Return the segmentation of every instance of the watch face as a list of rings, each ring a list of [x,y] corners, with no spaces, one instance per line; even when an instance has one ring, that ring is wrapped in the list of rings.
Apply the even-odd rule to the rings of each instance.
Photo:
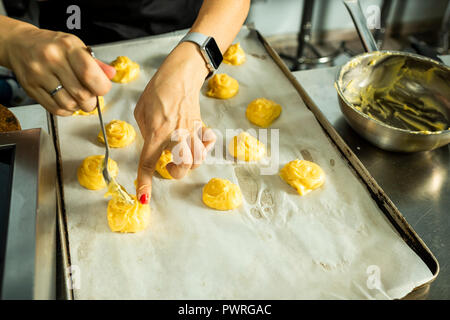
[[[223,57],[218,46],[214,39],[215,38],[210,37],[204,48],[211,60],[211,63],[215,69],[217,69],[221,63],[223,59]]]

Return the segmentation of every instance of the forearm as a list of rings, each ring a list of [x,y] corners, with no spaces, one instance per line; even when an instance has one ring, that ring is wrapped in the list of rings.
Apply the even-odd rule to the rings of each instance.
[[[200,136],[196,125],[201,119],[199,99],[200,90],[209,71],[197,45],[191,42],[182,42],[171,52],[145,89],[140,98],[134,112],[135,117],[145,141],[139,164],[137,188],[137,197],[144,205],[150,198],[153,174],[158,160],[162,152],[167,146],[168,141],[172,140],[172,133],[180,129],[189,131],[189,136],[177,145],[178,155],[181,149],[184,158],[191,160],[176,164],[173,162],[168,164],[167,168],[171,176],[178,179],[183,177],[189,171],[199,165],[206,155],[208,146],[213,146],[215,139],[214,132],[210,129],[210,134],[202,130]],[[222,53],[228,48],[239,31],[248,13],[250,0],[204,0],[203,4],[191,31],[214,37]]]
[[[250,5],[250,0],[204,0],[204,1],[197,18],[191,29],[192,32],[199,32],[214,37],[222,53],[228,48],[236,36],[247,17]]]
[[[37,28],[30,24],[17,20],[4,16],[0,15],[0,65],[9,68],[11,68],[9,61],[8,52],[8,42],[10,38],[14,36],[17,32],[25,31],[28,29]]]
[[[250,0],[205,0],[194,24],[191,29],[192,32],[199,32],[206,35],[214,37],[222,53],[228,48],[239,31],[248,13]],[[172,69],[175,68],[183,74],[189,74],[190,78],[189,83],[196,88],[200,88],[209,72],[204,60],[196,44],[189,42],[183,42],[175,48],[166,60],[165,67],[159,72],[163,73],[168,70],[169,74],[175,71]]]

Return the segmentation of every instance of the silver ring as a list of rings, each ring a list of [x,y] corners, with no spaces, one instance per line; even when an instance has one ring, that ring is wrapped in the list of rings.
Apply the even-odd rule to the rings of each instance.
[[[56,93],[62,89],[63,89],[63,86],[62,85],[58,85],[55,89],[50,92],[50,95],[53,97]]]

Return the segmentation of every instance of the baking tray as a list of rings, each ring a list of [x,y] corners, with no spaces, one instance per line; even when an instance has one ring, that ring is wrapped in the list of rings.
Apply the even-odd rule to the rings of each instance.
[[[276,51],[271,47],[269,43],[258,30],[251,28],[252,32],[256,33],[258,38],[264,46],[270,56],[286,76],[298,92],[306,105],[315,116],[330,139],[348,161],[351,167],[367,187],[370,193],[382,211],[394,227],[411,249],[413,249],[426,264],[434,276],[428,283],[416,288],[411,292],[411,296],[417,295],[417,290],[421,290],[429,285],[435,280],[439,273],[439,264],[435,256],[407,221],[395,205],[389,198],[362,163],[328,120],[288,68]]]
[[[416,296],[420,293],[426,292],[428,284],[432,282],[436,277],[439,271],[439,266],[437,260],[411,227],[368,172],[320,111],[291,73],[281,59],[264,38],[257,30],[249,29],[257,38],[264,47],[267,53],[294,87],[301,97],[303,101],[316,118],[329,139],[336,148],[348,162],[349,166],[365,186],[374,200],[385,216],[407,244],[423,261],[429,269],[433,276],[429,281],[414,289],[413,292]],[[64,236],[66,242],[63,246],[63,251],[66,261],[70,264],[71,259],[69,250],[70,246],[70,237],[67,225],[67,215],[64,197],[63,172],[63,168],[58,134],[57,121],[54,121],[54,132],[56,136],[55,140],[58,151],[61,197],[61,232]],[[69,297],[74,295],[70,292]]]

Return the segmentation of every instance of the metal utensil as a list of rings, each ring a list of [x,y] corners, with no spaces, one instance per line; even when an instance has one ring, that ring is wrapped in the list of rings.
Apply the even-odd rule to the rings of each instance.
[[[389,151],[412,152],[431,150],[441,147],[450,143],[450,131],[448,127],[450,115],[450,68],[429,58],[414,54],[392,51],[379,51],[375,41],[370,31],[358,0],[345,0],[343,1],[351,16],[367,53],[356,56],[340,68],[336,76],[335,86],[338,94],[341,110],[345,118],[351,127],[362,136],[375,145]],[[390,64],[396,59],[404,59],[404,65],[421,77],[403,79],[396,92],[400,97],[407,97],[406,108],[411,101],[418,102],[420,98],[427,97],[432,98],[440,112],[443,116],[447,126],[444,130],[431,132],[426,130],[416,131],[392,125],[370,116],[358,109],[352,101],[352,94],[357,95],[369,86],[375,87],[380,86],[380,81],[395,81],[395,77],[389,74],[395,69],[389,69]],[[440,75],[427,82],[425,74],[427,70],[435,70]],[[348,85],[352,86],[353,91],[350,95]]]
[[[122,185],[118,184],[114,178],[110,175],[108,170],[109,152],[109,144],[107,139],[105,127],[103,122],[102,113],[100,106],[99,99],[97,95],[97,102],[96,107],[98,111],[99,120],[100,120],[101,129],[105,144],[105,155],[102,169],[102,173],[104,178],[108,185],[108,188],[112,189],[113,188],[126,202],[130,204],[134,204],[134,201]],[[96,59],[95,53],[90,46],[85,47],[89,53],[92,57],[92,58]]]
[[[105,127],[103,121],[101,108],[100,107],[99,99],[97,96],[97,103],[96,107],[98,112],[102,134],[104,139],[105,147],[105,153],[102,171],[103,176],[109,187],[113,187],[116,192],[127,202],[134,205],[134,201],[130,195],[126,191],[124,187],[117,183],[115,179],[111,176],[108,170],[109,152],[109,144],[107,139]]]

